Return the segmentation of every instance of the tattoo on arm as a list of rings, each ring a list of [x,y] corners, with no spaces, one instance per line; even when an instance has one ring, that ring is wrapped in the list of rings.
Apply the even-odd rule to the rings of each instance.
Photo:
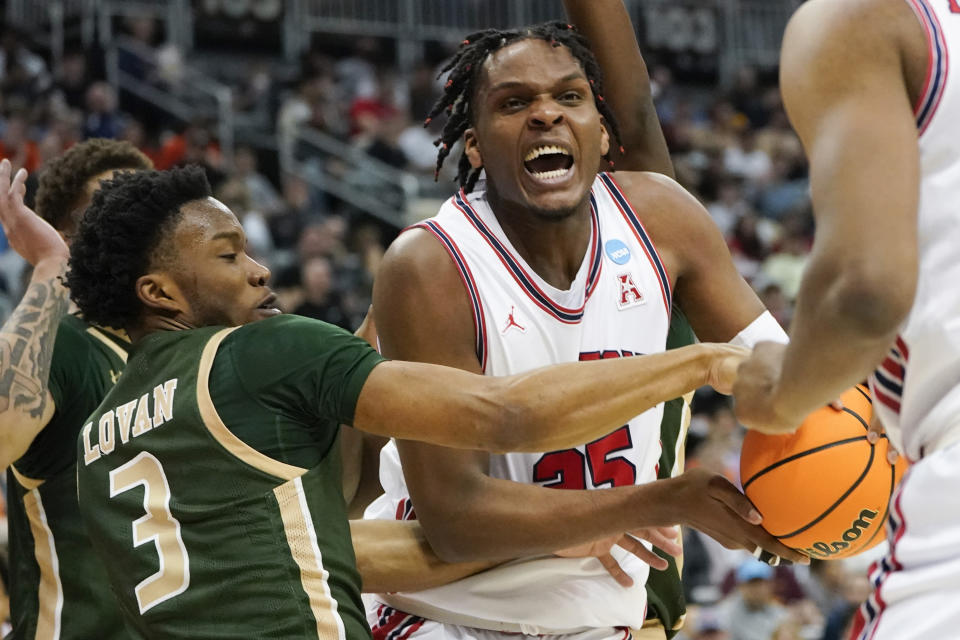
[[[46,408],[49,373],[57,328],[61,319],[68,309],[68,291],[60,282],[63,272],[51,278],[31,283],[22,300],[6,323],[0,329],[0,412],[15,410],[35,419],[41,418]]]

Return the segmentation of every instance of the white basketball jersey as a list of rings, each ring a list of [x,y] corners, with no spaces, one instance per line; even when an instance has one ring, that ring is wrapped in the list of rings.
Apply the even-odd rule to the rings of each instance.
[[[893,443],[912,461],[960,439],[960,80],[948,67],[948,58],[960,56],[960,4],[955,0],[905,0],[910,4],[927,33],[930,61],[926,84],[915,110],[919,135],[921,174],[918,220],[919,242],[919,279],[914,306],[889,355],[871,378],[871,387],[876,399],[875,405]]]
[[[418,225],[432,233],[445,247],[459,270],[473,307],[477,356],[486,375],[516,374],[553,363],[623,357],[664,351],[670,318],[671,296],[668,275],[644,227],[612,177],[603,173],[596,178],[590,196],[592,224],[589,246],[572,285],[565,292],[554,288],[536,274],[511,245],[487,203],[482,188],[467,195],[462,192],[444,204],[437,216]],[[647,565],[616,547],[618,559],[636,583],[630,590],[619,586],[594,559],[533,558],[517,561],[440,588],[409,594],[390,594],[382,599],[405,611],[446,622],[496,629],[554,633],[592,627],[641,626],[645,618]],[[594,489],[643,483],[656,480],[662,405],[658,405],[602,438],[574,449],[538,454],[491,455],[491,476],[555,488]],[[381,479],[386,493],[367,509],[367,518],[409,518],[416,505],[411,505],[393,442],[381,455]]]

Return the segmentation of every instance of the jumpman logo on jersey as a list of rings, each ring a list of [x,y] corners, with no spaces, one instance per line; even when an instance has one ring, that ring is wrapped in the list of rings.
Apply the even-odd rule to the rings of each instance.
[[[120,376],[120,373],[116,371],[112,370],[111,369],[110,374],[111,380],[113,384],[117,384],[116,383]]]
[[[521,333],[526,333],[526,328],[518,323],[515,318],[515,308],[511,305],[511,310],[506,323],[504,327],[501,332],[502,335],[505,335],[508,330],[513,327],[517,328]]]

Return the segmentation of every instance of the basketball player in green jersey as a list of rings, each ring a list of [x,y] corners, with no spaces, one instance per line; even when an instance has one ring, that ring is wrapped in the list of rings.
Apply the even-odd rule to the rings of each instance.
[[[10,555],[10,581],[11,619],[15,638],[129,638],[102,566],[94,555],[81,520],[76,497],[76,440],[81,427],[123,370],[129,342],[123,333],[88,323],[80,315],[68,313],[66,290],[59,281],[66,261],[66,248],[51,252],[44,231],[70,240],[100,181],[121,170],[133,171],[153,168],[150,160],[129,143],[91,138],[50,162],[40,179],[36,205],[38,213],[50,225],[42,224],[23,202],[25,173],[11,180],[9,163],[0,168],[0,214],[13,248],[36,267],[26,295],[0,333],[4,358],[0,365],[0,459],[8,469],[7,494]],[[358,522],[351,528],[365,584],[376,590],[416,589],[442,584],[476,571],[490,563],[441,564],[429,547],[418,524]]]
[[[66,251],[62,246],[40,261],[49,243],[33,248],[33,237],[20,238],[31,226],[17,225],[7,231],[13,248],[36,267],[22,302],[0,332],[0,466],[7,467],[7,496],[10,554],[10,603],[14,638],[124,638],[123,622],[100,563],[94,558],[81,520],[76,498],[76,439],[85,418],[99,404],[123,369],[129,341],[115,332],[91,324],[68,311],[68,295],[61,283]],[[119,170],[152,169],[152,162],[130,144],[106,140],[92,140],[80,144],[50,163],[41,177],[37,197],[37,212],[66,239],[74,234],[80,218],[100,180]],[[17,222],[16,209],[22,207],[23,181],[15,180],[10,194],[10,166],[8,161],[0,185],[3,219]]]
[[[201,169],[119,175],[99,190],[72,245],[68,286],[81,311],[94,322],[124,327],[135,342],[124,374],[83,428],[78,444],[78,487],[81,511],[129,625],[145,638],[369,638],[359,599],[359,587],[340,488],[336,424],[343,423],[378,434],[420,439],[456,447],[520,450],[560,448],[603,432],[642,409],[708,382],[725,389],[743,350],[725,345],[697,345],[651,356],[560,365],[508,378],[485,377],[434,365],[383,361],[370,346],[344,331],[309,319],[279,315],[266,284],[270,272],[245,255],[243,230],[231,212],[211,197]],[[687,519],[667,498],[706,488],[716,499],[703,505],[715,518],[731,509],[751,523],[760,517],[731,485],[704,482],[698,471],[665,482],[610,490],[591,499],[620,504],[590,535],[603,536],[643,527],[670,525]],[[590,536],[573,534],[569,543],[585,543]],[[800,559],[786,548],[774,551]]]

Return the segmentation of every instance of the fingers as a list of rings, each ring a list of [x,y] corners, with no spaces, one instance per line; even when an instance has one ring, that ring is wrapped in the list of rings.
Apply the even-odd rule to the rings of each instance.
[[[843,403],[841,399],[837,398],[828,404],[829,407],[837,411],[842,411],[844,407]]]
[[[10,184],[10,173],[12,169],[9,159],[3,158],[5,159],[0,160],[0,194],[4,195],[8,193]]]
[[[26,193],[26,189],[25,182],[29,173],[23,167],[17,171],[9,188],[8,195],[16,196],[18,199],[22,201]]]
[[[708,484],[708,492],[711,497],[720,501],[742,518],[751,524],[757,525],[762,522],[762,517],[749,500],[728,481],[720,476],[714,476]]]
[[[885,428],[880,419],[878,412],[874,411],[871,416],[867,434],[867,439],[870,444],[877,444],[885,434]],[[887,460],[891,465],[896,464],[899,458],[899,452],[893,446],[891,442],[887,438],[887,452],[886,456]]]
[[[782,558],[798,564],[809,564],[809,557],[802,553],[783,544],[760,527],[753,527],[751,539],[755,544],[754,551],[755,556],[762,561],[766,562],[772,566],[777,566]]]
[[[624,587],[629,587],[633,586],[633,580],[620,566],[609,553],[598,556],[598,559],[606,571],[615,579],[617,583]]]
[[[651,566],[651,568],[662,571],[670,565],[667,560],[649,549],[641,542],[629,535],[624,535],[617,544],[624,549],[628,551],[644,562]]]
[[[674,557],[680,557],[682,554],[682,546],[678,541],[678,531],[673,527],[652,527],[629,532],[634,537],[646,540],[662,551]]]

